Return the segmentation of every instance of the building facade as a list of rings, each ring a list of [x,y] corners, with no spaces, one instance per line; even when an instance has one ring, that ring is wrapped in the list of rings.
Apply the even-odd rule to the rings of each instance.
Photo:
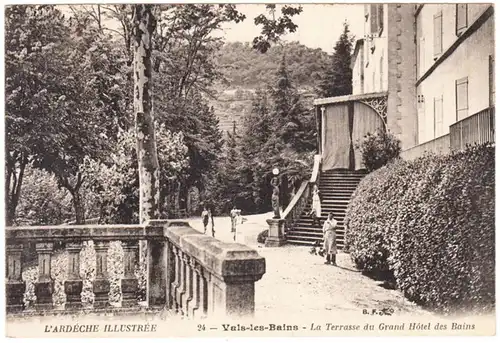
[[[482,142],[493,139],[495,86],[494,81],[494,26],[493,5],[487,4],[366,4],[364,16],[364,37],[356,42],[351,65],[353,72],[353,95],[380,92],[387,92],[387,128],[401,139],[404,153],[411,158],[416,157],[425,151],[446,152],[457,146],[462,148],[465,143]]]

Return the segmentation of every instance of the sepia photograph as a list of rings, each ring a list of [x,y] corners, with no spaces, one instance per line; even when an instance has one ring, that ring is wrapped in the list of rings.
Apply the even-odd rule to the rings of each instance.
[[[146,3],[60,3],[4,5],[4,108],[5,336],[11,338],[150,338],[390,336],[496,336],[495,289],[495,47],[494,7],[492,3]]]

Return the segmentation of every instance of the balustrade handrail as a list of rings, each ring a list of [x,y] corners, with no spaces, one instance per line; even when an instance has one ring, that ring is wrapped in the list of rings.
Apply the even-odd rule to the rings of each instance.
[[[310,196],[311,189],[311,185],[316,183],[318,179],[320,171],[321,161],[321,155],[315,155],[313,169],[311,174],[311,178],[307,181],[303,181],[299,189],[292,199],[287,207],[283,213],[283,217],[285,220],[285,227],[290,228],[300,217],[305,207]]]
[[[316,183],[319,176],[320,169],[321,163],[321,154],[320,156],[319,154],[314,156],[314,161],[312,173],[310,181],[310,183]]]
[[[152,220],[142,225],[76,225],[58,226],[6,227],[7,257],[7,309],[8,313],[24,311],[23,298],[27,286],[22,278],[22,248],[28,242],[36,242],[36,251],[38,255],[38,280],[35,284],[36,310],[53,310],[52,297],[54,289],[50,268],[55,241],[65,241],[68,255],[68,275],[63,287],[67,297],[66,309],[82,309],[81,296],[83,281],[79,275],[80,265],[80,252],[84,241],[93,240],[96,254],[96,276],[93,282],[94,302],[94,309],[108,308],[110,285],[106,263],[110,241],[121,241],[123,249],[124,276],[121,280],[122,307],[137,307],[137,295],[138,280],[134,273],[139,240],[147,240],[147,294],[148,306],[161,307],[188,317],[204,317],[216,313],[220,315],[239,316],[253,315],[255,307],[254,293],[254,283],[260,279],[265,272],[265,260],[253,249],[241,244],[233,243],[225,243],[194,230],[187,222],[178,220]]]
[[[307,189],[309,185],[310,181],[302,181],[301,185],[296,193],[292,199],[283,213],[283,218],[286,220],[289,216],[296,205],[303,196]]]

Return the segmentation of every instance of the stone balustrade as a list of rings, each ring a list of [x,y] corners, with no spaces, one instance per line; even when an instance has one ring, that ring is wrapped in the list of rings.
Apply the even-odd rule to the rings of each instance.
[[[110,287],[107,262],[110,241],[120,241],[123,249],[123,276],[121,280],[122,308],[137,308],[138,281],[134,272],[137,261],[139,242],[144,239],[147,243],[146,295],[148,308],[160,308],[188,317],[207,317],[213,314],[241,317],[253,315],[255,308],[255,284],[265,272],[265,260],[254,250],[244,245],[233,243],[224,243],[196,231],[185,222],[155,220],[143,225],[82,225],[35,227],[10,227],[6,228],[7,257],[6,304],[8,313],[25,311],[23,297],[27,287],[22,278],[23,263],[22,258],[23,245],[35,241],[38,258],[38,279],[35,285],[36,302],[35,311],[53,311],[54,281],[51,276],[51,261],[54,250],[54,242],[64,242],[68,257],[67,274],[64,286],[66,296],[65,311],[79,311],[82,307],[81,297],[83,282],[80,273],[80,253],[84,242],[93,240],[96,258],[95,275],[92,287],[94,298],[93,306],[95,310],[108,308]]]

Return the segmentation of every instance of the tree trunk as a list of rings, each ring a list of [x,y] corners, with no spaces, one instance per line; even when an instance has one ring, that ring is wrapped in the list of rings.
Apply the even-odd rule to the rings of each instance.
[[[74,209],[75,211],[75,224],[79,225],[81,224],[85,224],[85,211],[79,190],[76,190],[76,191],[72,193]]]
[[[28,159],[22,156],[20,160],[19,170],[19,174],[17,174],[16,162],[14,161],[8,168],[8,177],[6,183],[6,196],[7,200],[6,207],[6,225],[10,226],[14,224],[15,220],[17,206],[19,202],[24,174]]]
[[[156,145],[153,111],[152,108],[152,95],[150,90],[152,79],[151,48],[151,43],[152,35],[155,29],[156,22],[152,12],[152,5],[141,4],[143,5],[134,5],[133,31],[134,43],[134,108],[136,125],[137,145],[137,150],[139,173],[140,192],[139,207],[139,214],[140,222],[143,223],[150,219],[158,219],[160,207],[159,168]]]

